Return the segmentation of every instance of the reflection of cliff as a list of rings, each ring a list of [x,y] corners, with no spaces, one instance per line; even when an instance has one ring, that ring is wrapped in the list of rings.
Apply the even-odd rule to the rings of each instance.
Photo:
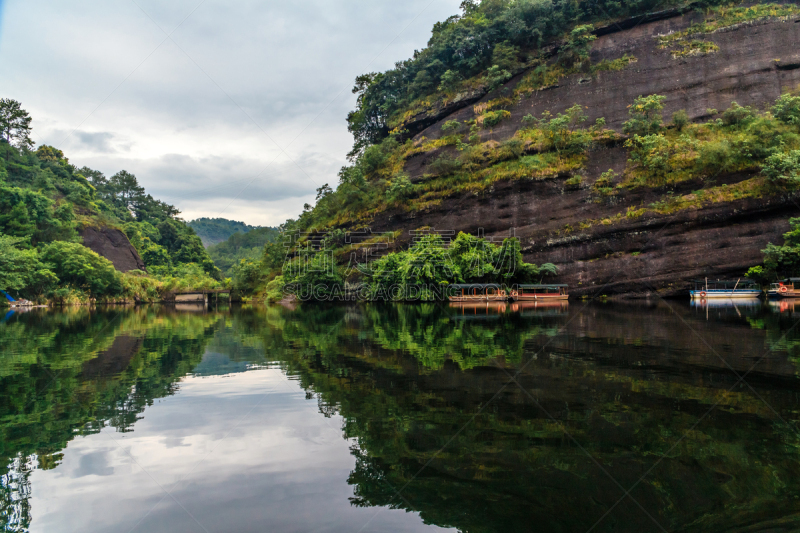
[[[462,329],[445,308],[398,306],[374,314],[367,308],[313,308],[292,313],[276,309],[260,332],[264,343],[306,390],[316,393],[323,413],[339,412],[344,418],[344,436],[355,439],[356,468],[351,475],[356,505],[390,505],[420,512],[425,521],[466,531],[586,531],[624,495],[617,482],[626,489],[648,474],[630,494],[667,530],[716,531],[747,526],[788,524],[800,508],[793,496],[800,491],[800,441],[794,431],[778,422],[772,408],[794,424],[797,381],[786,351],[777,352],[752,382],[769,406],[745,386],[733,388],[733,375],[712,351],[689,336],[685,322],[700,330],[711,346],[736,367],[743,368],[790,328],[777,317],[718,313],[708,319],[681,307],[680,318],[665,308],[591,307],[579,315],[575,305],[568,316],[508,317],[469,324],[470,331]],[[650,531],[658,528],[630,499],[622,501],[597,527],[597,531]],[[507,338],[500,357],[487,356],[463,372],[452,363],[472,340]],[[431,367],[422,346],[434,347],[440,334],[445,342]],[[530,397],[509,381],[509,373],[514,373]],[[459,345],[446,335],[453,330],[465,341]],[[800,338],[800,333],[789,332],[789,341]],[[252,320],[241,315],[242,325]]]
[[[4,356],[0,364],[0,462],[10,467],[0,482],[0,523],[10,528],[25,528],[29,509],[24,493],[30,468],[55,468],[60,458],[60,452],[75,436],[93,433],[108,425],[120,431],[132,431],[133,425],[153,399],[174,394],[177,380],[189,372],[200,360],[218,318],[212,315],[169,315],[151,308],[106,309],[92,312],[82,309],[63,312],[26,314],[0,327],[0,340]]]

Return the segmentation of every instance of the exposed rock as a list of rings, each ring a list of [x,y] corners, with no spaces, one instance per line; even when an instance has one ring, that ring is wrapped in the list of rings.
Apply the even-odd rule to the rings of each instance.
[[[403,229],[407,239],[408,231],[426,226],[439,230],[458,230],[476,234],[482,229],[487,236],[508,236],[512,229],[522,242],[525,260],[537,263],[552,262],[560,268],[559,281],[570,284],[572,294],[674,295],[685,292],[692,278],[740,277],[750,266],[760,263],[767,243],[781,243],[790,217],[800,215],[800,198],[789,194],[702,205],[673,214],[618,218],[630,207],[636,209],[664,198],[665,190],[643,188],[626,191],[621,195],[596,204],[587,187],[569,191],[562,178],[500,182],[482,193],[459,194],[443,200],[441,204],[422,212],[391,211],[377,214],[370,226],[374,233]],[[557,114],[577,103],[585,106],[590,121],[604,116],[608,126],[620,132],[628,115],[628,106],[640,95],[660,94],[666,96],[664,116],[668,121],[672,113],[685,108],[691,120],[709,119],[708,109],[726,110],[733,101],[765,110],[784,91],[800,87],[800,58],[796,49],[800,40],[800,23],[795,20],[765,20],[739,25],[700,37],[719,46],[718,52],[675,60],[670,51],[658,49],[656,36],[684,29],[703,17],[698,11],[668,12],[628,25],[620,31],[599,31],[592,50],[592,62],[621,58],[626,53],[638,60],[621,71],[601,72],[590,79],[577,75],[561,79],[558,86],[524,96],[508,109],[512,116],[483,134],[483,141],[510,139],[521,126],[523,116],[548,111]],[[591,151],[583,175],[589,184],[610,168],[621,174],[625,167],[628,153],[620,145]],[[713,180],[685,182],[673,188],[676,196],[712,185],[733,184],[754,176],[747,174],[720,175]],[[413,181],[423,180],[427,165],[452,147],[410,157],[405,168]],[[440,138],[442,123],[451,120],[467,121],[475,118],[473,106],[465,106],[426,128],[415,137]],[[618,216],[614,222],[605,225],[596,221]],[[482,102],[499,97],[497,92],[482,97]],[[505,85],[512,90],[519,77]]]
[[[145,264],[127,237],[121,230],[105,227],[100,228],[94,227],[84,227],[79,231],[85,246],[112,262],[115,268],[121,272],[127,272],[131,270],[140,270],[145,271]]]

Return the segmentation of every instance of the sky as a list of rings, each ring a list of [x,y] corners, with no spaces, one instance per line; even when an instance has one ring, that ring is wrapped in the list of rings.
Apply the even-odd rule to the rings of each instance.
[[[18,99],[33,118],[33,142],[58,147],[78,167],[89,166],[110,176],[123,169],[133,173],[150,194],[179,208],[187,221],[201,216],[230,218],[255,225],[276,225],[299,214],[305,202],[313,204],[316,189],[326,183],[335,188],[353,140],[346,127],[346,114],[354,108],[353,81],[361,73],[386,70],[425,46],[434,23],[457,13],[460,0],[295,0],[291,1],[153,0],[75,0],[67,3],[45,0],[0,0],[0,97]]]

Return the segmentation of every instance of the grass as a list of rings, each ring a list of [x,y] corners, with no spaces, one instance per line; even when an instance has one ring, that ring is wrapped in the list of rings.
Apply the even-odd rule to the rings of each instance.
[[[772,18],[787,19],[794,15],[800,14],[800,7],[792,4],[760,4],[750,7],[716,7],[709,10],[705,20],[701,23],[695,24],[683,31],[657,36],[660,47],[665,48],[675,45],[686,47],[686,43],[706,41],[689,41],[689,38],[703,34],[710,34],[723,29]],[[701,48],[708,45],[695,45],[695,48]]]
[[[513,93],[515,97],[527,96],[538,90],[556,86],[559,80],[570,75],[577,74],[583,72],[579,67],[567,68],[557,63],[555,64],[542,64],[527,73],[516,86]],[[626,54],[622,57],[614,60],[604,60],[596,64],[590,65],[588,75],[593,76],[600,72],[618,71],[622,70],[631,64],[637,62],[637,58]]]

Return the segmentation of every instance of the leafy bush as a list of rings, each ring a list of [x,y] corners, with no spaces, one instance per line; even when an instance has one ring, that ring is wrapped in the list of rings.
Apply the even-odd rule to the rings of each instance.
[[[507,70],[503,69],[498,65],[494,65],[488,69],[484,78],[484,82],[486,83],[488,91],[493,91],[511,78],[512,74]]]
[[[627,134],[631,134],[643,136],[656,133],[663,127],[663,103],[666,97],[659,95],[651,95],[649,96],[639,96],[629,108],[629,113],[630,119],[623,124],[623,132]]]
[[[493,111],[488,111],[479,116],[477,120],[479,125],[485,128],[489,128],[493,127],[503,120],[510,117],[511,113],[505,110],[497,110]]]
[[[24,290],[23,295],[30,297],[39,296],[58,283],[58,277],[44,264],[40,260],[39,255],[36,249],[23,249],[27,242],[23,239],[0,235],[0,289],[17,291]]]
[[[537,281],[546,275],[553,275],[558,271],[553,264],[545,264],[540,267],[524,262],[519,241],[515,238],[507,238],[498,246],[483,239],[461,232],[447,247],[441,236],[434,234],[423,236],[407,250],[391,253],[375,261],[369,274],[371,294],[377,299],[389,299],[398,294],[403,295],[411,294],[410,287],[432,287],[454,283],[504,283]],[[422,300],[433,298],[428,289],[423,289],[421,295]]]
[[[442,126],[442,130],[445,135],[451,135],[455,134],[462,128],[462,124],[457,120],[451,120],[446,122]]]
[[[586,62],[589,58],[589,52],[591,48],[591,44],[597,37],[591,33],[594,28],[590,25],[581,25],[572,29],[566,41],[559,51],[558,62],[567,67],[572,67]]]
[[[559,113],[553,118],[549,111],[545,111],[540,119],[537,119],[538,126],[542,130],[550,148],[558,152],[580,153],[587,149],[591,140],[585,132],[579,131],[579,125],[586,121],[587,117],[582,106],[576,104],[568,109],[563,113]]]
[[[60,241],[56,241],[41,247],[40,259],[57,276],[61,283],[68,284],[75,288],[85,291],[94,297],[120,294],[122,290],[120,276],[110,261],[100,256],[96,253],[80,244]]]
[[[680,110],[673,113],[672,118],[672,123],[677,131],[682,131],[690,122],[687,112],[684,110]]]
[[[395,202],[399,201],[411,195],[413,190],[413,186],[407,174],[403,173],[400,173],[393,178],[387,190],[387,197],[390,201]]]
[[[766,159],[763,168],[763,172],[771,181],[787,180],[800,181],[800,150],[796,150],[786,153],[777,153],[770,156]]]
[[[744,108],[734,101],[728,109],[722,113],[721,119],[723,124],[726,126],[743,126],[748,124],[755,120],[756,116],[755,110],[748,106]]]
[[[429,166],[430,171],[435,175],[442,176],[454,173],[460,169],[462,162],[446,153],[443,153],[432,162]],[[404,182],[400,182],[405,190],[409,190],[404,184]]]
[[[778,99],[772,108],[772,112],[775,117],[782,122],[792,125],[800,125],[800,96],[793,96],[789,94],[783,94]]]

